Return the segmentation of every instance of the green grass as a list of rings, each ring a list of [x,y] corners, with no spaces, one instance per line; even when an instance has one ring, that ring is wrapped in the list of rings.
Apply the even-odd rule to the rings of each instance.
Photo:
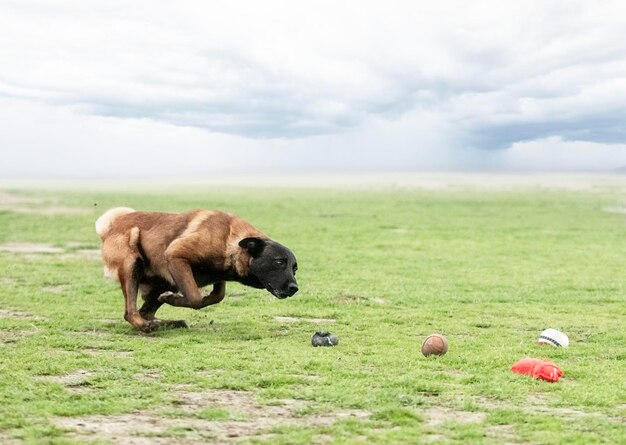
[[[626,435],[626,215],[604,211],[606,207],[623,207],[623,198],[618,192],[577,192],[518,189],[506,191],[341,190],[205,190],[197,189],[156,192],[4,190],[15,198],[0,210],[0,246],[10,242],[47,243],[65,250],[62,254],[0,252],[0,310],[0,401],[0,442],[49,443],[108,443],[108,437],[78,436],[60,425],[57,419],[142,413],[173,422],[161,431],[136,433],[148,437],[167,437],[173,444],[215,437],[203,427],[224,422],[242,425],[281,406],[281,400],[298,400],[285,423],[273,423],[242,440],[253,443],[520,443],[620,443]],[[107,208],[120,205],[152,210],[181,211],[196,208],[218,208],[238,213],[275,239],[291,247],[298,257],[300,293],[282,302],[265,292],[230,283],[223,303],[200,311],[163,307],[160,317],[186,319],[191,329],[162,331],[149,335],[137,333],[123,320],[123,298],[117,285],[104,279],[99,258],[78,251],[100,248],[92,223]],[[250,392],[260,414],[225,405],[179,408],[180,390],[209,394],[217,388]],[[511,373],[515,361],[528,356],[552,360],[564,370],[564,379],[552,384]],[[435,331],[445,334],[451,347],[446,356],[425,358],[419,353],[422,338]],[[551,326],[569,334],[571,347],[559,349],[535,345],[540,331]],[[330,330],[341,339],[336,348],[311,348],[310,339],[315,330]],[[337,320],[332,322],[277,322],[277,316]],[[81,382],[73,385],[54,379],[87,370]],[[335,415],[338,421],[315,421]],[[353,412],[370,413],[359,416],[341,415]],[[71,215],[61,208],[80,209]]]

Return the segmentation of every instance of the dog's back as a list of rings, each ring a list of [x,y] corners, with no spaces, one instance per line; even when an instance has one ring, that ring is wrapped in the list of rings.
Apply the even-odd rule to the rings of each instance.
[[[211,257],[214,266],[227,268],[235,265],[226,263],[233,249],[239,249],[236,242],[246,236],[266,236],[237,216],[225,212],[208,210],[196,210],[185,213],[138,212],[128,207],[119,207],[108,210],[96,222],[96,231],[103,241],[102,256],[105,267],[105,276],[119,280],[121,268],[127,268],[138,259],[142,259],[151,274],[161,277],[170,282],[174,282],[167,268],[167,255],[183,256],[191,262],[200,260],[205,256]]]

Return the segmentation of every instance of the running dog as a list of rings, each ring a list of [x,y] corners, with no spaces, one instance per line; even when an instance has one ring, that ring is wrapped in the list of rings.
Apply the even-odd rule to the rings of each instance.
[[[235,215],[216,210],[196,210],[181,214],[136,211],[130,208],[118,207],[106,211],[96,222],[96,231],[102,241],[102,257],[106,276],[119,281],[125,300],[125,320],[138,330],[149,332],[161,327],[186,327],[184,320],[161,320],[154,317],[161,304],[198,309],[218,303],[225,298],[225,281],[236,281],[255,288],[266,289],[280,300],[289,297],[299,291],[296,279],[297,261],[291,250],[268,237],[247,222]],[[199,288],[213,284],[212,291],[207,295],[202,295]],[[142,307],[137,310],[137,296],[140,291],[144,300]]]

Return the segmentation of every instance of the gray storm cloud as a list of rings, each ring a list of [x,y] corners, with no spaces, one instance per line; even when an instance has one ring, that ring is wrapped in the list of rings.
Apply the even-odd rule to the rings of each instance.
[[[308,6],[291,2],[231,2],[222,6],[190,1],[173,7],[169,2],[99,2],[89,6],[71,2],[11,1],[0,4],[0,37],[4,43],[0,54],[0,111],[13,125],[0,131],[2,150],[43,153],[88,150],[113,150],[112,143],[139,160],[153,149],[182,170],[189,168],[174,154],[183,150],[209,162],[224,148],[278,168],[485,168],[541,168],[542,154],[534,147],[525,159],[522,150],[534,141],[544,141],[552,161],[555,152],[570,152],[581,160],[562,165],[566,168],[584,168],[588,160],[579,143],[613,153],[599,169],[626,162],[626,9],[623,3],[528,2],[512,4],[492,1],[423,3],[417,2],[321,2]],[[28,161],[17,158],[3,173],[28,171]],[[47,131],[47,140],[31,135]],[[175,143],[182,133],[186,146]]]

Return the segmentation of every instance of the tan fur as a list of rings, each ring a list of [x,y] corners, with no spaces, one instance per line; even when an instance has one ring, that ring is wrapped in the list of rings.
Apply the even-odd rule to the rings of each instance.
[[[171,276],[168,270],[168,258],[183,258],[192,262],[209,258],[213,264],[222,265],[224,269],[234,265],[241,276],[246,274],[249,257],[237,243],[242,239],[248,237],[257,237],[268,239],[265,235],[237,216],[223,212],[200,210],[181,214],[163,214],[152,212],[114,213],[115,218],[111,222],[103,238],[102,254],[105,265],[114,275],[119,275],[119,269],[128,256],[140,257],[139,241],[141,237],[141,245],[151,264],[150,269],[153,274],[171,280]]]
[[[233,272],[242,277],[247,275],[250,262],[249,253],[237,244],[244,238],[253,237],[268,239],[265,235],[248,223],[235,215],[219,211],[198,210],[186,213],[176,214],[149,212],[137,212],[127,208],[115,208],[104,213],[96,223],[96,230],[102,241],[102,253],[105,275],[120,282],[126,301],[126,319],[137,328],[151,331],[155,312],[147,309],[140,315],[136,307],[137,290],[154,299],[154,293],[174,286],[194,305],[217,304],[224,296],[224,282],[216,282],[210,295],[202,297],[190,272],[193,264],[209,264],[214,272],[227,274]],[[141,266],[141,278],[135,277],[137,265]]]
[[[96,231],[99,236],[103,241],[106,234],[110,228],[117,217],[126,214],[131,213],[136,211],[132,208],[124,207],[118,207],[107,210],[102,216],[98,218],[95,224]]]

